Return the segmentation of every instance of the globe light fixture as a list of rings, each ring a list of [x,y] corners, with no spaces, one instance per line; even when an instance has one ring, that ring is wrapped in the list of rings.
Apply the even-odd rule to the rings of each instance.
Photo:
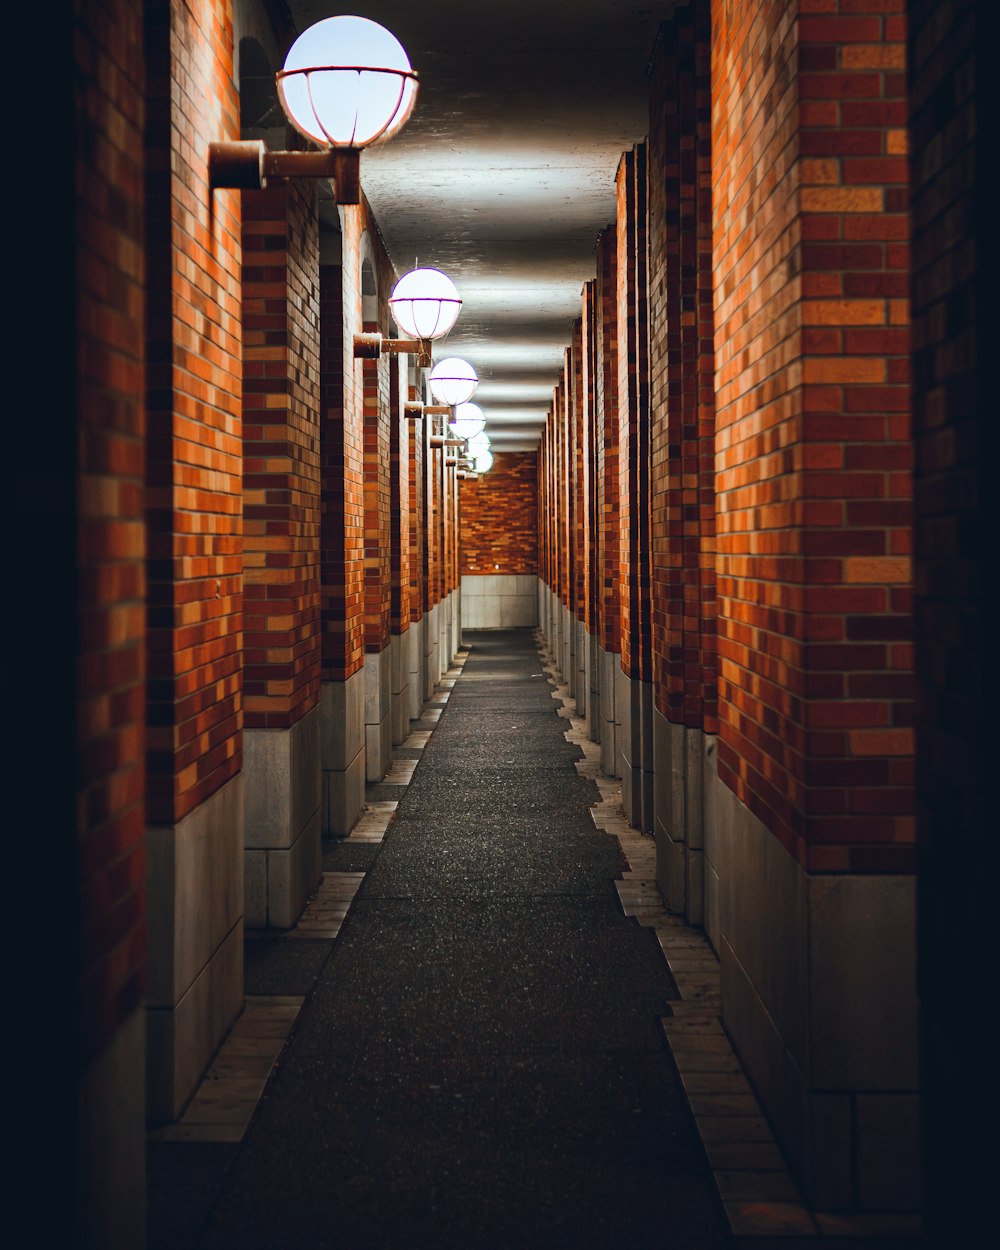
[[[471,438],[481,433],[485,426],[485,418],[480,408],[474,403],[465,402],[457,405],[454,418],[450,423],[450,427],[456,436],[467,439]]]
[[[470,400],[478,386],[478,377],[473,366],[463,359],[450,357],[437,362],[431,372],[429,378],[431,391],[440,404],[451,406],[461,405]]]
[[[418,84],[403,45],[387,30],[371,20],[356,16],[334,16],[315,23],[295,40],[277,77],[279,99],[293,127],[322,146],[359,149],[391,137],[403,126],[413,110]]]
[[[484,432],[480,432],[468,439],[468,446],[470,454],[474,457],[478,456],[480,453],[488,451],[490,447],[490,440],[488,435]]]
[[[404,275],[396,284],[388,302],[394,318],[401,329],[417,340],[434,340],[444,337],[453,326],[463,303],[454,284],[444,273],[428,268],[417,268]]]
[[[477,454],[474,459],[475,468],[476,474],[483,474],[489,471],[493,467],[494,459],[493,454],[487,449]]]
[[[339,204],[357,204],[360,200],[359,149],[391,137],[403,126],[413,110],[417,92],[417,77],[401,44],[389,31],[369,19],[353,16],[336,16],[320,21],[303,32],[293,44],[277,79],[279,98],[289,120],[298,131],[321,146],[320,152],[268,152],[262,140],[211,143],[209,153],[209,184],[213,188],[263,189],[269,177],[323,177],[331,179]]]

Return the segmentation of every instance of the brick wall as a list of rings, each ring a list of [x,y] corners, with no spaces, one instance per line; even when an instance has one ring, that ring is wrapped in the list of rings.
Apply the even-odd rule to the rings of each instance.
[[[319,258],[315,184],[299,181],[243,195],[244,467],[244,702],[246,727],[288,728],[318,703],[320,678],[319,559],[320,454],[319,449]]]
[[[380,652],[388,646],[391,608],[390,469],[390,369],[393,363],[388,356],[363,362],[363,405],[364,523],[365,651]],[[365,330],[378,330],[378,324],[365,323]]]
[[[227,0],[149,0],[146,6],[146,50],[149,81],[147,139],[147,482],[148,818],[154,823],[174,823],[238,773],[241,762],[242,694],[242,573],[240,208],[238,192],[208,192],[207,155],[210,141],[239,137],[238,110],[233,76],[231,11]]]
[[[717,487],[720,696],[719,774],[805,865],[816,870],[889,870],[911,866],[910,455],[906,278],[907,244],[903,25],[899,4],[804,0],[775,4],[718,2],[712,5],[713,192],[717,211],[713,245],[717,298]]]
[[[576,618],[586,622],[589,594],[589,499],[587,465],[589,451],[586,400],[586,374],[584,356],[583,322],[579,318],[574,324],[571,348],[567,355],[567,387],[570,398],[570,414],[573,456],[571,467],[573,508],[571,546],[573,569],[573,605]]]
[[[493,468],[477,480],[459,481],[460,517],[460,574],[534,574],[538,572],[538,458],[535,452],[495,452]]]
[[[620,604],[619,499],[620,477],[618,434],[617,242],[615,227],[609,226],[599,237],[597,249],[595,361],[594,365],[596,438],[595,447],[595,491],[598,525],[596,536],[597,558],[599,630],[602,648],[610,654],[620,650]]]
[[[411,590],[410,559],[410,455],[409,426],[413,424],[405,419],[402,402],[407,395],[407,357],[399,356],[391,362],[389,408],[390,458],[390,624],[393,635],[408,631],[411,615],[410,598]]]
[[[80,922],[78,951],[83,1062],[89,1062],[141,1000],[145,960],[144,666],[145,588],[143,516],[144,203],[142,6],[124,1],[111,5],[80,2],[75,5],[77,154],[74,168],[76,273],[78,277],[76,364],[78,370],[76,450],[76,579],[66,567],[65,587],[78,595],[76,635],[69,616],[52,617],[61,650],[41,654],[32,669],[33,695],[46,722],[44,743],[29,733],[31,750],[44,761],[46,787],[62,785],[58,772],[74,768],[54,750],[60,740],[43,670],[63,674],[66,656],[78,641],[75,802]],[[66,491],[41,495],[72,542],[73,518],[61,514],[72,507],[72,482]],[[30,583],[17,582],[31,616],[30,635],[46,637],[46,622],[34,615],[44,601],[30,595]],[[53,542],[42,561],[32,554],[47,579],[60,576]],[[40,788],[30,795],[60,827],[61,815]],[[52,691],[60,703],[73,707],[67,686]],[[33,718],[25,703],[26,719],[19,732],[27,732]],[[73,848],[59,846],[56,856],[72,858]],[[70,998],[56,1008],[63,1017]],[[46,463],[57,458],[47,447]],[[76,974],[76,960],[64,961]]]
[[[646,149],[642,143],[624,154],[617,173],[617,306],[618,360],[620,644],[622,670],[634,679],[651,680],[650,638],[651,608],[649,561],[649,444],[646,291]]]
[[[403,428],[408,448],[407,452],[409,551],[409,600],[411,621],[421,621],[427,606],[427,557],[426,524],[425,421],[404,421]],[[410,397],[416,403],[417,397],[415,388],[411,388]]]
[[[652,65],[648,175],[650,336],[652,655],[656,705],[671,721],[716,731],[715,622],[714,374],[711,245],[709,15],[705,5],[680,9],[674,19],[661,27]]]

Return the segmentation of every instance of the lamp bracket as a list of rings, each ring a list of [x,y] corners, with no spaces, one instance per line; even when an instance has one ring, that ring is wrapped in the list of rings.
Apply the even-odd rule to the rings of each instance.
[[[418,358],[418,367],[430,367],[432,347],[430,340],[410,340],[385,338],[379,332],[354,334],[354,359],[377,359],[384,354],[415,354]]]
[[[360,152],[354,148],[334,148],[311,151],[269,151],[262,140],[212,142],[209,146],[209,183],[211,188],[265,189],[269,179],[299,177],[328,179],[332,182],[337,202],[343,205],[357,205],[360,201]]]

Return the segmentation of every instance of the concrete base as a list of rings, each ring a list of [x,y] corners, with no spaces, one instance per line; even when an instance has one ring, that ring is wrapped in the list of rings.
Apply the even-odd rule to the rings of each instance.
[[[115,1250],[134,1250],[146,1244],[146,1131],[144,1090],[146,1014],[142,1009],[134,1011],[120,1026],[108,1047],[99,1055],[81,1079],[77,1100],[78,1190],[83,1204],[80,1214],[84,1245]]]
[[[600,741],[601,745],[601,766],[604,773],[609,776],[619,777],[618,728],[621,713],[617,704],[617,674],[621,672],[619,654],[599,649],[598,661],[599,665],[598,679],[600,694],[600,705],[602,720]]]
[[[364,664],[365,690],[365,734],[366,778],[369,783],[376,783],[382,780],[391,763],[392,755],[391,689],[391,656],[388,648],[382,652],[366,654]]]
[[[559,665],[562,678],[568,688],[569,695],[575,698],[576,673],[575,654],[575,622],[568,608],[560,602],[559,606],[560,656]]]
[[[603,728],[603,716],[601,704],[601,650],[596,636],[588,634],[586,638],[587,655],[588,694],[586,712],[587,732],[592,742],[601,743]]]
[[[657,853],[657,881],[666,905],[671,912],[683,916],[687,923],[701,926],[704,922],[704,800],[706,775],[714,775],[716,739],[698,730],[671,723],[654,707],[653,712],[653,828]]]
[[[391,746],[399,746],[408,735],[410,715],[409,680],[409,641],[408,632],[401,635],[392,635],[390,639],[390,673],[391,695],[390,708]]]
[[[424,644],[425,633],[424,626],[425,622],[423,618],[418,621],[411,621],[409,630],[403,635],[408,651],[409,684],[408,688],[409,716],[411,720],[419,718],[421,714],[423,703],[425,653]]]
[[[320,707],[321,717],[321,760],[323,785],[322,800],[322,833],[328,837],[342,837],[349,834],[365,804],[365,674],[360,670],[343,682],[323,682],[321,689]]]
[[[294,925],[321,876],[321,813],[322,783],[320,762],[321,716],[319,705],[289,729],[253,729],[244,731],[245,829],[245,925],[256,928],[289,928]]]
[[[622,800],[624,812],[630,824],[644,833],[653,833],[653,707],[652,684],[627,677],[619,667],[616,672],[616,726],[618,761],[618,771],[622,781]]]
[[[440,605],[434,605],[428,612],[425,618],[426,625],[425,644],[425,672],[424,701],[428,700],[433,694],[441,673],[439,660],[440,654],[440,646],[439,625]]]
[[[179,1116],[230,1025],[241,1009],[243,998],[243,886],[244,789],[242,776],[237,776],[177,824],[148,830],[149,931],[147,1108],[151,1122],[170,1122]]]
[[[539,621],[537,577],[533,575],[463,575],[461,586],[461,608],[462,626],[466,629],[504,629],[536,626]]]
[[[721,963],[723,1019],[779,1139],[813,1206],[819,1210],[877,1212],[917,1210],[919,1142],[915,960],[915,882],[910,876],[809,875],[709,769],[707,773],[705,843],[706,922]]]
[[[575,683],[575,694],[577,705],[577,714],[580,718],[586,716],[590,687],[589,664],[590,651],[587,632],[584,622],[580,620],[575,621],[574,649],[576,670]]]
[[[451,612],[450,635],[449,666],[461,647],[461,638],[463,615],[463,607],[461,585],[451,593]]]

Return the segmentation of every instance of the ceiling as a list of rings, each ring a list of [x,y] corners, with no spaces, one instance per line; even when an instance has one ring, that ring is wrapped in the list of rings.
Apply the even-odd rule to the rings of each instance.
[[[472,362],[482,380],[474,400],[483,409],[494,450],[526,450],[536,446],[558,380],[585,281],[593,277],[596,235],[615,217],[615,172],[622,152],[647,132],[647,66],[660,22],[669,17],[676,4],[621,0],[512,0],[478,4],[465,0],[364,0],[353,8],[325,0],[290,0],[289,7],[298,29],[345,10],[382,23],[400,39],[420,77],[420,92],[413,116],[398,137],[363,154],[360,176],[398,273],[420,265],[443,269],[457,285],[464,304],[455,329],[435,347],[435,359],[458,355]]]

